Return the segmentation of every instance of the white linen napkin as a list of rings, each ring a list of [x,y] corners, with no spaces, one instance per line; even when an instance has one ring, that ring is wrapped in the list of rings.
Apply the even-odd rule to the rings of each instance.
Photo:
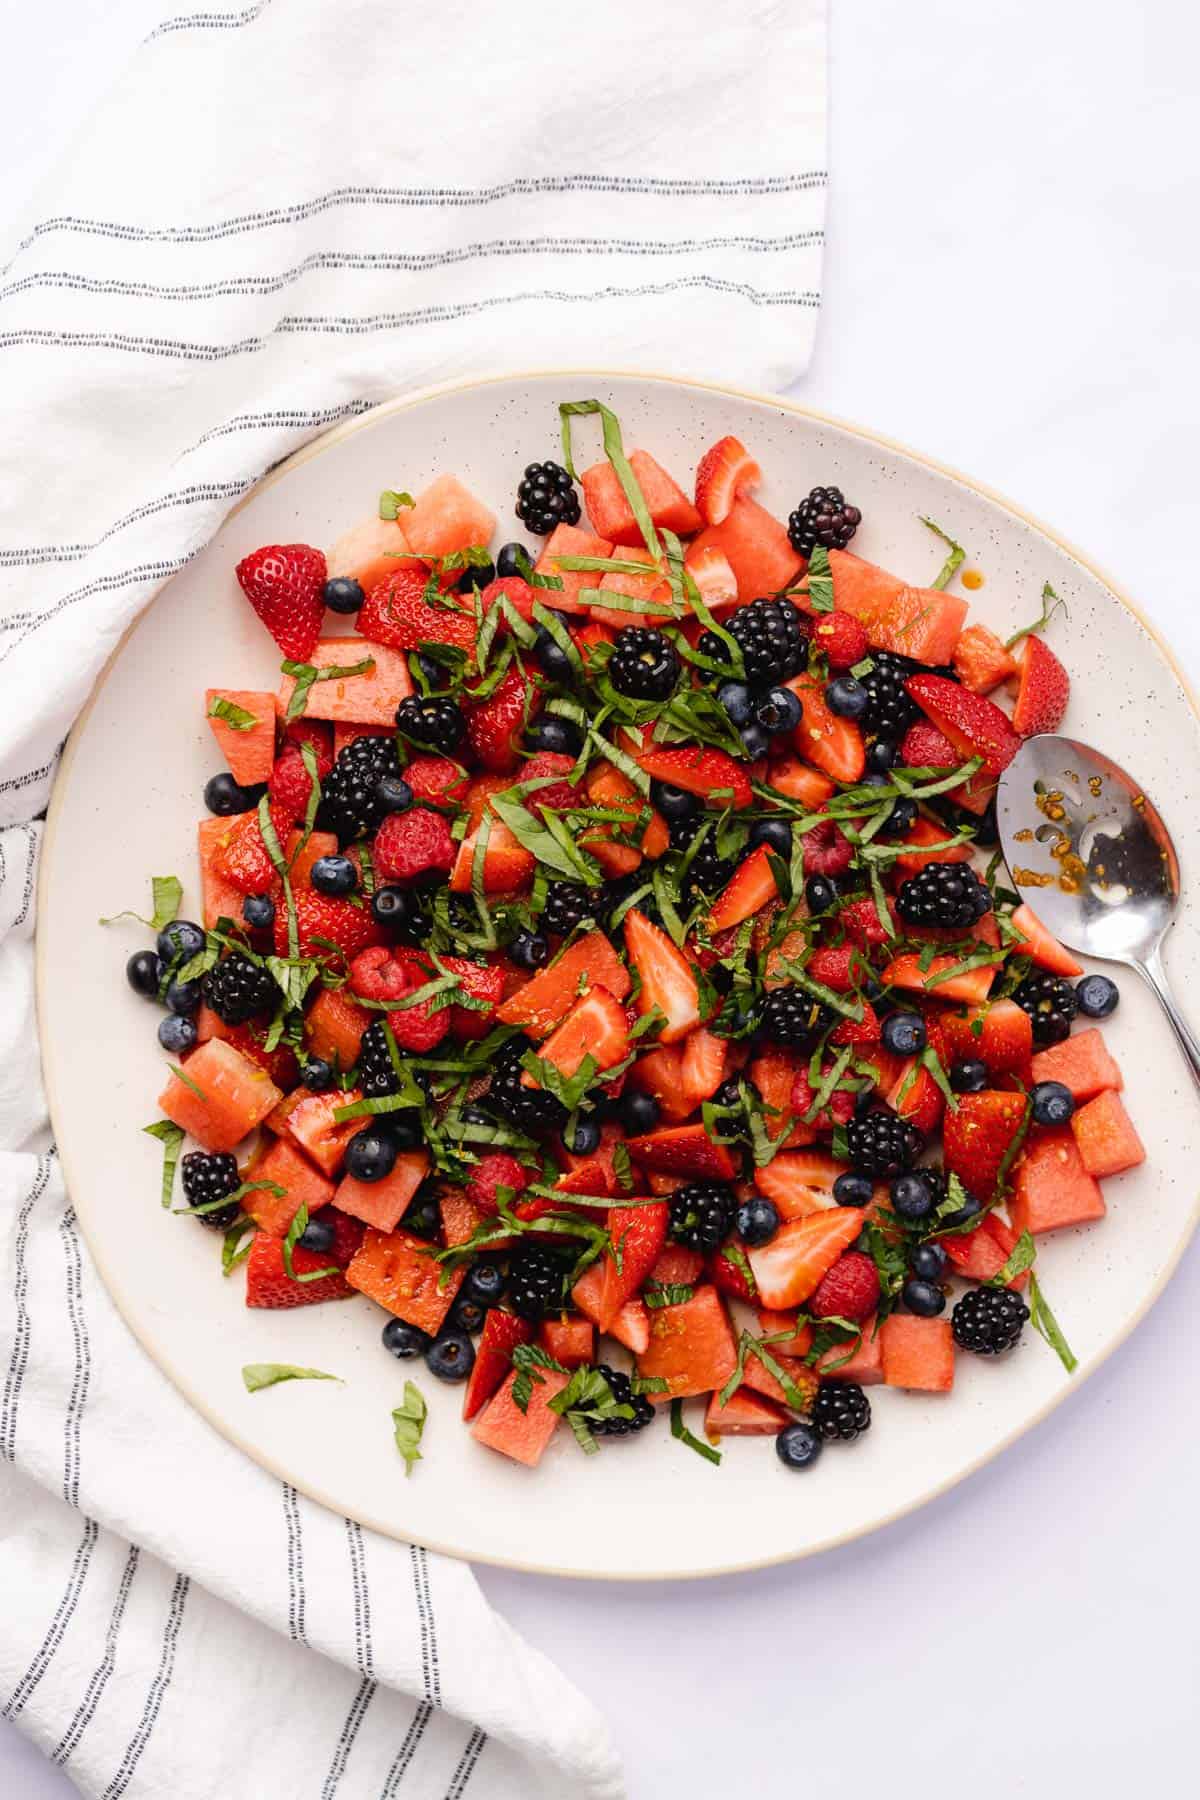
[[[824,182],[824,0],[614,0],[580,9],[451,0],[421,9],[385,0],[260,0],[167,19],[136,49],[1,273],[0,616],[0,1713],[19,1722],[90,1796],[302,1797],[582,1796],[614,1800],[625,1790],[608,1734],[589,1702],[487,1606],[467,1566],[373,1535],[309,1502],[234,1451],[193,1414],[128,1335],[96,1277],[60,1179],[41,1092],[32,997],[34,890],[40,827],[60,744],[115,642],[155,589],[202,546],[233,502],[273,464],[327,426],[413,386],[506,366],[653,366],[778,389],[808,361],[818,305]]]

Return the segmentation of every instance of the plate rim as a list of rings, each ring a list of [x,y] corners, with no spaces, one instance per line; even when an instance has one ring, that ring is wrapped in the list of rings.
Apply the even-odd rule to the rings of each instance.
[[[1042,519],[1000,491],[898,439],[786,397],[734,384],[643,368],[602,368],[573,365],[498,372],[432,384],[381,402],[311,439],[266,473],[224,514],[213,536],[257,496],[302,465],[390,416],[462,392],[504,384],[547,380],[638,381],[710,393],[776,409],[845,432],[957,482],[1033,528],[1092,575],[1139,623],[1173,672],[1199,726],[1200,698],[1165,635],[1112,576]],[[1149,1314],[1174,1275],[1200,1224],[1200,1191],[1185,1225],[1144,1299],[1103,1346],[1075,1370],[1059,1390],[962,1468],[875,1520],[788,1551],[688,1569],[598,1571],[559,1567],[519,1556],[469,1555],[428,1535],[415,1536],[366,1511],[350,1512],[358,1523],[398,1542],[413,1543],[463,1562],[576,1581],[697,1581],[794,1563],[839,1548],[899,1522],[969,1480],[1067,1402],[1128,1339]],[[264,1470],[339,1516],[348,1509],[314,1483],[297,1480],[295,1473],[228,1423],[183,1376],[161,1359],[125,1301],[116,1265],[80,1213],[76,1218],[105,1289],[124,1325],[178,1394],[226,1441]],[[68,734],[54,779],[42,836],[37,885],[39,915],[65,795],[84,727],[132,633],[173,577],[158,582],[113,647]],[[53,1063],[48,1053],[45,934],[37,930],[34,948],[35,1000],[41,1070],[52,1131],[68,1195],[73,1187],[71,1158],[58,1143],[57,1121],[62,1110]]]

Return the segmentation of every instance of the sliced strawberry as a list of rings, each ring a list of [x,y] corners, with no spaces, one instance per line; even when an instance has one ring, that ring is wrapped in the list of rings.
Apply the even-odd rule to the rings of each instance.
[[[631,1084],[638,1090],[649,1094],[658,1102],[662,1118],[669,1123],[683,1121],[694,1108],[695,1103],[684,1093],[682,1068],[683,1047],[680,1043],[667,1046],[654,1045],[640,1055],[630,1071]]]
[[[728,1042],[699,1027],[691,1032],[683,1043],[680,1067],[680,1076],[683,1101],[689,1111],[711,1097],[720,1085],[724,1076],[729,1046]]]
[[[1022,904],[1012,914],[1012,924],[1021,935],[1023,952],[1031,957],[1036,965],[1058,975],[1073,977],[1083,974],[1082,967],[1069,950],[1050,933],[1027,904]]]
[[[282,730],[283,748],[290,744],[299,747],[306,743],[311,745],[317,758],[318,772],[322,778],[331,766],[334,754],[333,735],[330,723],[302,716],[284,724]]]
[[[306,661],[319,639],[325,611],[324,588],[327,572],[325,556],[321,551],[302,544],[264,546],[243,559],[236,567],[236,577],[247,599],[287,658]]]
[[[762,479],[761,468],[735,436],[725,436],[712,445],[703,455],[697,467],[695,489],[695,505],[705,525],[720,525],[727,518],[736,498],[758,486]]]
[[[953,667],[962,684],[973,692],[986,695],[1017,672],[1017,665],[1001,640],[985,626],[977,623],[966,627],[961,633],[952,658]]]
[[[820,811],[837,789],[834,782],[793,755],[788,754],[769,764],[766,783],[785,796],[799,800],[811,810]]]
[[[968,843],[946,844],[953,835],[951,828],[919,816],[904,838],[905,852],[896,858],[896,866],[899,872],[905,875],[916,873],[930,861],[953,862],[969,860],[971,852]]]
[[[533,1336],[533,1325],[513,1315],[493,1308],[487,1312],[475,1359],[464,1395],[463,1417],[466,1421],[474,1418],[502,1385],[512,1367],[512,1352],[518,1345],[530,1342]]]
[[[864,1000],[862,1004],[863,1014],[862,1019],[843,1018],[830,1034],[830,1043],[839,1047],[844,1045],[869,1046],[877,1044],[881,1036],[881,1023],[872,1005]]]
[[[1062,722],[1070,697],[1070,676],[1060,660],[1038,636],[1032,634],[1026,641],[1020,664],[1019,682],[1012,720],[1013,728],[1022,738],[1041,733],[1056,731]]]
[[[484,701],[468,703],[464,708],[468,739],[484,768],[503,773],[515,770],[520,762],[518,740],[528,724],[541,708],[541,693],[514,663],[506,671],[493,693]]]
[[[784,1133],[780,1149],[787,1151],[813,1142],[817,1134],[815,1126],[793,1125],[785,1131],[787,1119],[793,1115],[792,1095],[799,1066],[798,1058],[780,1047],[770,1046],[759,1053],[749,1065],[748,1076],[761,1097],[766,1113],[765,1123],[768,1135],[776,1143]]]
[[[1017,1233],[994,1213],[988,1213],[973,1232],[941,1238],[939,1242],[953,1267],[951,1271],[969,1280],[988,1282],[998,1274],[1014,1248],[1017,1240]],[[1024,1286],[1028,1280],[1028,1270],[1007,1284],[1015,1289]]]
[[[908,678],[905,685],[909,694],[959,751],[963,760],[977,756],[983,759],[981,774],[987,779],[996,780],[1019,749],[1021,740],[1006,715],[993,702],[947,678],[933,674],[919,673]]]
[[[839,993],[849,993],[859,987],[871,972],[859,948],[854,943],[835,946],[820,946],[814,950],[807,964],[806,973],[813,979]]]
[[[417,800],[441,806],[455,806],[464,803],[470,779],[461,765],[448,758],[434,755],[419,754],[412,757],[404,771],[404,777]]]
[[[814,1318],[840,1317],[856,1322],[864,1319],[876,1309],[880,1295],[880,1281],[874,1258],[860,1251],[848,1250],[842,1254],[822,1278],[807,1303],[807,1309]]]
[[[993,1077],[1016,1074],[1028,1085],[1031,1079],[1031,1059],[1033,1051],[1032,1023],[1030,1015],[1009,998],[959,1012],[956,1008],[942,1011],[939,1021],[948,1064],[964,1061],[982,1060]]]
[[[647,1169],[667,1174],[705,1176],[724,1181],[732,1180],[738,1171],[727,1147],[712,1142],[701,1123],[658,1130],[628,1139],[629,1154]]]
[[[214,871],[244,895],[267,893],[277,879],[276,871],[261,834],[256,812],[248,812],[232,821],[223,836],[216,841],[211,860]],[[281,828],[285,834],[289,821],[281,811],[275,823],[277,836]]]
[[[931,1135],[942,1118],[945,1107],[943,1095],[927,1068],[910,1058],[903,1066],[892,1087],[885,1096],[888,1106],[914,1126],[925,1136]]]
[[[246,1306],[253,1308],[278,1309],[294,1308],[349,1297],[353,1292],[340,1270],[316,1280],[299,1281],[288,1275],[284,1260],[283,1241],[278,1237],[259,1232],[252,1241],[247,1262]],[[291,1253],[294,1276],[311,1275],[333,1263],[332,1253],[315,1253],[296,1246]]]
[[[861,1209],[837,1207],[783,1225],[770,1243],[746,1253],[758,1287],[759,1303],[770,1309],[784,1309],[802,1305],[817,1288],[823,1277],[860,1233],[865,1215]]]
[[[650,1280],[661,1285],[695,1286],[699,1280],[704,1266],[703,1255],[681,1244],[665,1243],[650,1273]]]
[[[629,1050],[629,1032],[624,1009],[603,986],[593,986],[573,1007],[562,1022],[542,1046],[540,1056],[568,1078],[578,1071],[585,1058],[590,1056],[601,1071],[613,1067],[624,1059]],[[521,1078],[525,1086],[538,1085],[532,1076],[526,1074]]]
[[[429,574],[423,565],[405,562],[370,588],[357,616],[357,630],[362,637],[396,650],[416,650],[429,643],[455,647],[470,656],[478,634],[474,615],[464,596],[454,594],[444,595],[444,604],[430,605],[424,597]]]
[[[771,850],[764,844],[755,849],[741,864],[718,898],[709,917],[709,931],[716,932],[737,925],[754,914],[771,901],[778,898],[778,887],[771,866]]]
[[[842,671],[850,669],[867,655],[868,643],[867,634],[861,622],[849,613],[835,610],[815,618],[811,635],[813,646],[825,653],[831,671]]]
[[[694,793],[718,808],[742,808],[750,805],[753,797],[748,772],[723,751],[702,746],[651,750],[636,756],[640,766],[653,778]]]
[[[456,1004],[450,1008],[450,1031],[459,1039],[471,1040],[485,1037],[493,1024],[493,1015],[504,996],[504,971],[499,965],[478,963],[465,958],[446,955],[441,958],[445,971],[456,975],[463,993],[486,1004],[483,1010]]]
[[[659,1034],[659,1043],[671,1044],[684,1037],[700,1023],[699,992],[693,969],[665,932],[651,922],[636,908],[632,908],[624,920],[625,941],[631,960],[641,979],[641,988],[636,1001],[639,1012],[644,1015],[658,1007],[666,1021]]]
[[[997,965],[983,965],[939,980],[935,979],[957,966],[958,959],[952,956],[934,957],[926,969],[921,967],[921,957],[915,953],[904,953],[890,962],[883,970],[880,977],[885,985],[919,993],[928,988],[930,996],[945,1001],[964,1001],[975,1006],[985,1001],[997,973]],[[929,989],[929,982],[937,980],[935,985]]]
[[[515,893],[528,886],[536,870],[536,859],[501,820],[492,816],[484,855],[483,872],[483,887],[486,894]],[[470,893],[478,832],[475,828],[461,841],[448,884],[454,893]]]
[[[891,942],[897,931],[891,904],[885,898],[884,911],[891,923],[890,932],[885,926],[879,915],[879,909],[873,899],[859,898],[849,902],[837,913],[837,924],[853,942],[865,949],[876,949]]]
[[[946,1113],[943,1129],[943,1155],[945,1169],[958,1175],[968,1191],[984,1201],[991,1196],[1002,1163],[1023,1123],[1026,1104],[1025,1095],[992,1090],[959,1096],[957,1111]]]
[[[709,1398],[704,1423],[705,1434],[710,1439],[732,1436],[778,1435],[791,1420],[791,1415],[781,1405],[742,1386],[722,1405],[718,1392],[713,1392]]]
[[[907,768],[956,768],[963,759],[943,732],[929,720],[919,719],[909,727],[901,743],[901,762]]]
[[[822,685],[814,677],[804,674],[786,683],[801,703],[802,718],[794,733],[795,746],[801,756],[840,783],[853,784],[861,778],[865,768],[865,743],[858,725],[833,713],[826,702]]]
[[[738,604],[738,592],[735,574],[727,556],[715,545],[693,545],[689,546],[684,561],[685,569],[695,582],[699,594],[710,610],[719,615]]]
[[[803,864],[806,875],[835,876],[845,872],[852,862],[854,853],[853,847],[833,820],[824,819],[803,836]]]
[[[601,1331],[607,1331],[625,1303],[638,1292],[659,1258],[665,1244],[670,1210],[664,1201],[651,1205],[613,1207],[607,1214],[606,1224],[612,1247],[603,1260],[604,1282],[600,1297],[598,1321]]]
[[[756,1290],[746,1271],[728,1252],[729,1248],[739,1246],[727,1246],[710,1253],[706,1260],[705,1267],[710,1280],[726,1296],[751,1304],[756,1297]]]

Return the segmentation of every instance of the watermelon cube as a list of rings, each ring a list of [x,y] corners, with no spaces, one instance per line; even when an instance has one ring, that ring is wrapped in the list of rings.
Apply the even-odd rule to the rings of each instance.
[[[257,1223],[261,1231],[276,1237],[284,1238],[300,1205],[306,1206],[310,1216],[327,1204],[334,1194],[334,1183],[316,1169],[303,1155],[284,1139],[276,1138],[246,1173],[248,1180],[272,1182],[285,1190],[282,1195],[275,1195],[268,1189],[259,1189],[246,1194],[242,1203],[242,1210]]]
[[[817,1369],[822,1375],[854,1382],[862,1386],[879,1384],[884,1381],[881,1332],[877,1330],[874,1315],[861,1323],[862,1339],[848,1361],[842,1362],[852,1339],[831,1347],[818,1358]]]
[[[452,1247],[469,1241],[479,1227],[488,1221],[488,1215],[465,1196],[462,1190],[448,1185],[439,1197],[439,1209],[444,1241],[447,1247]]]
[[[744,602],[771,595],[788,587],[798,578],[804,567],[804,561],[791,547],[785,526],[755,501],[743,496],[736,499],[727,517],[721,524],[709,526],[697,536],[690,550],[698,556],[710,548],[720,551],[727,559],[736,580],[739,599]]]
[[[526,1410],[522,1411],[512,1397],[517,1371],[510,1374],[471,1426],[471,1435],[480,1443],[528,1467],[536,1467],[560,1421],[558,1415],[550,1410],[549,1403],[568,1383],[568,1375],[552,1369],[538,1370],[542,1382],[535,1382]]]
[[[487,547],[496,525],[495,515],[451,473],[437,478],[419,495],[413,508],[404,511],[403,531],[410,549],[418,555],[431,558],[445,556],[472,546]]]
[[[654,1396],[655,1400],[682,1397],[719,1390],[733,1373],[737,1359],[733,1332],[724,1303],[714,1286],[702,1286],[685,1303],[655,1309],[649,1320],[649,1343],[639,1358],[639,1373],[647,1377],[661,1377],[668,1383],[667,1392]]]
[[[363,1097],[357,1090],[337,1091],[313,1094],[301,1089],[288,1098],[286,1115],[280,1119],[278,1129],[290,1137],[329,1178],[337,1175],[348,1141],[364,1124],[363,1118],[336,1122],[333,1116],[335,1110],[355,1103]]]
[[[237,782],[248,787],[268,780],[274,758],[276,719],[275,695],[269,691],[212,689],[206,691],[205,710],[209,725],[230,771]],[[252,725],[233,725],[213,712],[214,702],[223,702],[252,717]]]
[[[781,1352],[779,1347],[771,1345],[769,1352],[790,1381],[804,1397],[806,1411],[816,1398],[819,1381],[817,1373],[802,1362]],[[746,1359],[741,1385],[772,1399],[782,1405],[790,1404],[781,1382],[758,1357],[750,1355]]]
[[[1124,1084],[1120,1068],[1109,1052],[1100,1029],[1092,1027],[1067,1038],[1060,1043],[1038,1052],[1032,1058],[1033,1082],[1056,1081],[1068,1087],[1077,1102],[1087,1101],[1104,1090],[1120,1090]]]
[[[580,479],[586,509],[594,530],[602,537],[619,546],[642,546],[644,539],[612,465],[606,459],[584,471]],[[636,448],[629,456],[630,467],[655,525],[669,530],[680,536],[690,536],[699,530],[702,523],[699,513],[680,487],[647,452]]]
[[[884,1322],[879,1331],[883,1376],[886,1385],[924,1392],[948,1392],[954,1385],[954,1343],[950,1320],[942,1318],[928,1318],[907,1314],[892,1313]]]
[[[362,724],[393,725],[397,705],[415,692],[405,653],[357,637],[321,639],[309,659],[315,668],[352,667],[370,657],[374,666],[363,674],[315,682],[308,692],[304,715],[316,720],[349,721]],[[294,677],[285,675],[279,691],[279,711],[285,712],[296,686]]]
[[[310,875],[313,864],[323,856],[335,854],[339,848],[336,836],[332,833],[317,831],[312,832],[306,844],[301,848],[302,832],[298,829],[289,835],[285,848],[290,864],[292,885],[294,892],[311,886]]]
[[[578,597],[581,589],[600,587],[602,571],[563,570],[557,559],[562,556],[608,558],[614,554],[614,545],[608,540],[576,526],[560,523],[547,540],[534,566],[535,572],[547,576],[558,576],[563,582],[562,590],[544,590],[539,596],[544,604],[557,610],[586,615],[589,609],[587,602],[581,602]]]
[[[710,1439],[725,1436],[777,1435],[790,1421],[790,1416],[780,1403],[742,1387],[733,1393],[725,1405],[721,1405],[718,1393],[711,1394],[706,1411],[704,1429]]]
[[[1093,1221],[1104,1216],[1106,1208],[1098,1183],[1085,1167],[1074,1135],[1070,1127],[1040,1130],[1031,1136],[1016,1171],[1015,1190],[1008,1208],[1013,1228],[1018,1235],[1025,1231],[1037,1234]]]
[[[327,553],[327,573],[330,578],[343,577],[357,580],[366,593],[371,586],[405,565],[398,559],[410,555],[410,548],[401,520],[385,520],[373,515],[343,533]]]
[[[590,1319],[565,1316],[560,1318],[543,1320],[538,1330],[538,1341],[548,1354],[568,1369],[591,1363],[594,1357],[595,1327]]]
[[[830,551],[835,606],[858,619],[866,631],[870,647],[894,651],[931,665],[949,662],[955,651],[968,608],[965,599],[933,589],[912,588],[897,577],[848,551]]]
[[[399,1223],[428,1171],[430,1158],[424,1150],[412,1150],[399,1152],[392,1172],[379,1182],[367,1183],[345,1174],[336,1190],[336,1204],[344,1212],[381,1232],[392,1232]]]
[[[229,1152],[272,1111],[283,1096],[265,1072],[226,1041],[214,1037],[192,1051],[182,1064],[185,1080],[173,1073],[157,1103],[165,1116],[191,1134],[207,1151]]]
[[[321,989],[305,1016],[305,1035],[310,1053],[344,1070],[352,1067],[357,1060],[362,1036],[371,1021],[371,1013],[348,998],[343,989]]]
[[[458,1268],[451,1273],[444,1287],[440,1287],[441,1267],[434,1259],[433,1246],[400,1230],[387,1233],[368,1227],[359,1249],[346,1271],[346,1281],[390,1312],[434,1336],[442,1327],[464,1278],[466,1269]]]
[[[1097,1179],[1121,1173],[1144,1162],[1146,1155],[1143,1144],[1118,1094],[1108,1088],[1075,1112],[1070,1121],[1085,1171]]]

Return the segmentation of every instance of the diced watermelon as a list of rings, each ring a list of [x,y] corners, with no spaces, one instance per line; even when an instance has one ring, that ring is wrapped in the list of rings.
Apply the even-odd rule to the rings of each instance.
[[[691,547],[693,554],[698,555],[710,548],[718,550],[727,558],[736,578],[739,598],[743,602],[772,595],[793,585],[804,566],[803,559],[793,550],[788,539],[786,526],[752,499],[742,496],[736,499],[727,517],[721,524],[709,526],[698,534]]]
[[[716,1392],[711,1395],[705,1415],[705,1432],[709,1437],[734,1436],[777,1435],[789,1421],[789,1413],[774,1401],[742,1387],[735,1391],[723,1407]]]
[[[588,603],[577,599],[581,589],[600,587],[600,572],[562,569],[558,561],[559,557],[611,558],[615,547],[610,541],[576,526],[560,523],[547,540],[534,566],[536,572],[543,575],[560,577],[563,583],[562,590],[545,590],[538,595],[544,605],[563,611],[584,614],[588,613]]]
[[[953,657],[953,666],[963,684],[973,692],[987,694],[1017,672],[1017,664],[999,637],[982,624],[968,625],[961,633]]]
[[[905,851],[896,860],[896,866],[905,875],[916,873],[929,862],[956,862],[969,860],[971,852],[968,843],[958,843],[946,847],[946,840],[954,835],[951,830],[923,817],[918,817],[905,838]]]
[[[656,1401],[719,1390],[733,1373],[737,1359],[733,1331],[724,1305],[714,1286],[700,1286],[686,1303],[655,1309],[650,1318],[649,1344],[639,1359],[639,1374],[663,1379],[668,1383],[667,1391],[651,1397]]]
[[[386,1234],[368,1226],[361,1246],[345,1273],[348,1283],[392,1313],[434,1336],[439,1331],[448,1314],[467,1271],[461,1267],[451,1270],[443,1288],[440,1284],[444,1269],[434,1259],[431,1245],[399,1230]]]
[[[815,1400],[819,1384],[818,1374],[802,1362],[783,1353],[778,1346],[771,1346],[769,1352],[793,1387],[798,1389],[804,1400],[803,1410],[807,1411]],[[792,1405],[781,1382],[757,1356],[747,1355],[741,1385],[784,1405]]]
[[[423,1150],[400,1151],[391,1173],[378,1182],[366,1183],[345,1174],[336,1191],[336,1202],[341,1210],[381,1232],[392,1232],[406,1211],[429,1168],[429,1155]]]
[[[194,1049],[182,1064],[185,1080],[173,1072],[158,1102],[161,1112],[196,1138],[207,1151],[229,1152],[274,1109],[283,1096],[265,1072],[230,1044],[215,1037]]]
[[[537,1371],[542,1380],[535,1383],[526,1410],[522,1412],[513,1398],[516,1370],[510,1374],[471,1426],[471,1435],[480,1443],[528,1467],[536,1467],[560,1421],[558,1415],[550,1410],[549,1403],[568,1383],[569,1375],[550,1369]]]
[[[1055,1045],[1035,1053],[1032,1059],[1033,1082],[1055,1081],[1065,1085],[1077,1102],[1085,1102],[1105,1090],[1120,1090],[1124,1086],[1121,1070],[1109,1051],[1101,1031],[1094,1026],[1075,1034]]]
[[[705,1261],[698,1251],[677,1243],[665,1243],[650,1273],[650,1280],[661,1285],[675,1285],[694,1286],[699,1280]]]
[[[508,1376],[512,1366],[512,1351],[518,1345],[532,1341],[533,1325],[499,1309],[488,1309],[474,1362],[464,1395],[463,1418],[468,1421],[475,1417]]]
[[[472,546],[487,547],[495,528],[495,515],[452,474],[443,474],[418,495],[414,507],[403,512],[403,532],[411,550],[421,557],[442,557]]]
[[[1059,942],[1044,926],[1028,904],[1023,904],[1013,911],[1012,924],[1025,940],[1023,948],[1037,966],[1064,977],[1075,977],[1083,974],[1083,967],[1068,949]]]
[[[910,1314],[893,1313],[882,1324],[880,1332],[883,1377],[886,1385],[924,1392],[949,1392],[954,1380],[954,1344],[950,1319],[921,1317]]]
[[[499,1023],[521,1026],[535,1036],[544,1038],[560,1023],[579,996],[581,984],[602,986],[620,1002],[628,996],[631,984],[628,972],[605,935],[600,932],[590,932],[581,937],[547,968],[541,971],[507,1000],[496,1012]]]
[[[906,953],[893,959],[882,972],[881,979],[886,986],[921,992],[928,989],[930,997],[950,1001],[964,1001],[975,1006],[985,1001],[995,978],[997,965],[983,965],[952,975],[929,986],[936,977],[956,967],[960,959],[950,956],[934,957],[926,970],[921,968],[921,956],[915,953]]]
[[[834,550],[830,552],[836,607],[858,619],[866,630],[870,647],[890,650],[928,664],[947,664],[954,653],[968,608],[965,599],[936,590],[915,588],[850,552]]]
[[[203,922],[210,930],[222,916],[240,923],[245,895],[217,867],[214,860],[215,853],[227,837],[230,819],[217,817],[206,817],[198,823],[198,845],[200,866]]]
[[[248,787],[268,780],[274,759],[276,720],[275,696],[271,692],[211,688],[206,691],[205,709],[210,727],[232,775],[238,783]],[[213,707],[216,701],[223,701],[252,716],[254,723],[249,726],[234,726],[225,719],[214,714]]]
[[[439,1210],[445,1244],[448,1248],[470,1241],[477,1229],[490,1217],[485,1211],[467,1198],[460,1188],[447,1186],[439,1196]]]
[[[312,1094],[302,1089],[290,1098],[287,1114],[280,1126],[329,1177],[335,1176],[339,1170],[348,1141],[364,1124],[363,1118],[356,1118],[338,1122],[333,1117],[335,1110],[354,1104],[363,1097],[358,1090],[338,1091]]]
[[[986,1215],[974,1231],[956,1236],[952,1235],[939,1240],[952,1266],[951,1272],[973,1281],[988,1281],[1000,1271],[1016,1244],[1017,1236],[1010,1226],[993,1213]],[[1008,1284],[1018,1288],[1027,1281],[1027,1273],[1023,1273]]]
[[[1097,1179],[1119,1174],[1144,1162],[1146,1157],[1144,1146],[1118,1094],[1110,1089],[1102,1092],[1076,1111],[1070,1122],[1085,1170]]]
[[[375,583],[407,565],[399,559],[409,555],[410,547],[400,520],[384,520],[373,514],[342,534],[327,553],[327,570],[329,578],[344,577],[357,580],[366,593]]]
[[[305,1016],[305,1035],[310,1053],[345,1070],[351,1068],[357,1060],[361,1038],[372,1019],[372,1014],[349,998],[343,989],[321,989]]]
[[[873,1316],[862,1322],[860,1342],[848,1360],[844,1361],[851,1340],[832,1346],[819,1357],[817,1367],[820,1373],[834,1379],[841,1379],[854,1382],[862,1386],[874,1385],[884,1381],[881,1334],[875,1327],[875,1320]]]
[[[647,1169],[669,1174],[726,1181],[735,1179],[736,1167],[727,1148],[709,1138],[702,1124],[663,1128],[628,1140],[630,1155]]]
[[[835,784],[831,779],[794,756],[789,755],[771,763],[767,777],[768,784],[787,797],[799,800],[812,811],[819,811],[836,790]]]
[[[272,1236],[284,1237],[301,1204],[313,1215],[333,1198],[334,1184],[284,1139],[275,1139],[247,1173],[247,1180],[273,1182],[285,1190],[281,1196],[273,1195],[269,1189],[258,1189],[245,1194],[241,1209],[257,1223],[261,1230]]]
[[[311,833],[306,844],[301,843],[303,833],[298,830],[289,835],[286,849],[291,865],[291,880],[294,893],[311,886],[311,871],[313,864],[323,856],[336,854],[339,846],[335,834],[317,831]]]
[[[1105,1216],[1106,1207],[1099,1186],[1085,1168],[1073,1133],[1069,1127],[1042,1130],[1031,1136],[1016,1169],[1014,1194],[1008,1208],[1013,1228],[1019,1234],[1025,1231],[1035,1234],[1090,1222]]]
[[[364,674],[317,681],[309,689],[304,716],[320,720],[350,721],[361,724],[392,725],[397,705],[415,692],[405,653],[358,638],[322,638],[308,660],[319,669],[354,666],[370,657],[374,666]],[[284,713],[295,689],[295,678],[285,674],[279,690],[279,709]]]
[[[563,1317],[558,1319],[550,1318],[541,1321],[538,1332],[538,1341],[551,1357],[569,1370],[594,1360],[595,1338],[595,1325],[587,1318]]]
[[[612,465],[606,460],[586,469],[580,478],[587,514],[595,531],[615,545],[640,546],[643,542],[642,534]],[[686,495],[653,457],[643,450],[635,449],[629,455],[629,465],[655,525],[669,530],[682,537],[691,535],[700,529],[700,515]]]
[[[797,1327],[797,1313],[793,1310],[778,1312],[760,1306],[756,1313],[761,1335],[765,1339],[776,1338],[777,1344],[771,1344],[772,1352],[777,1348],[790,1357],[801,1358],[806,1356],[812,1347],[815,1332],[809,1322]],[[792,1332],[791,1337],[780,1337],[783,1332]]]

